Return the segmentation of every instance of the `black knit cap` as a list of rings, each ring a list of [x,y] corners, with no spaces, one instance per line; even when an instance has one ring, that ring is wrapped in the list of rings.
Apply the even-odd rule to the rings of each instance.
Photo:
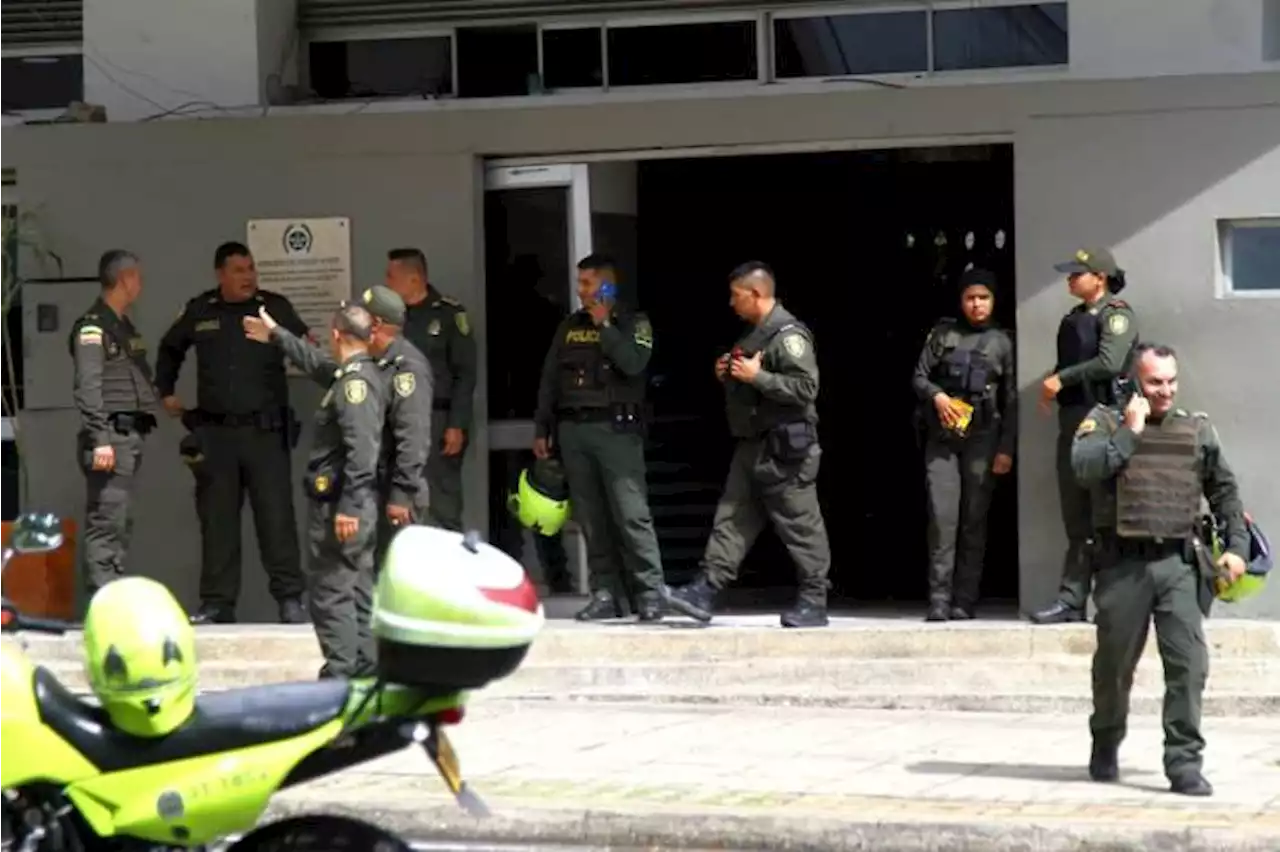
[[[973,286],[984,286],[994,294],[996,290],[996,277],[994,273],[986,269],[976,267],[972,267],[962,272],[958,279],[957,283],[958,291],[962,294],[966,288]]]

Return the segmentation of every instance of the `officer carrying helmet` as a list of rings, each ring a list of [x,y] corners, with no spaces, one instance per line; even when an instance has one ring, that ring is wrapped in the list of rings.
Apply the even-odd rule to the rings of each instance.
[[[533,464],[521,472],[516,489],[508,497],[508,509],[522,526],[541,536],[554,536],[560,533],[570,514],[569,493],[567,480],[562,463],[553,458],[535,460]]]

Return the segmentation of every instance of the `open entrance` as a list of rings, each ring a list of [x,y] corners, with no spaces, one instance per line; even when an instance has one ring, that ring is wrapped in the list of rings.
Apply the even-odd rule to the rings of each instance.
[[[777,272],[780,298],[815,332],[823,380],[819,408],[824,456],[819,488],[833,548],[833,600],[924,602],[926,595],[926,507],[922,458],[913,424],[912,370],[929,329],[940,316],[956,314],[955,277],[970,263],[991,268],[999,278],[996,319],[1011,331],[1015,322],[1012,146],[994,144],[864,151],[648,160],[544,168],[575,168],[587,187],[571,182],[560,189],[555,248],[511,235],[512,211],[528,205],[492,181],[486,202],[488,315],[524,324],[530,336],[550,341],[554,323],[535,332],[532,309],[504,310],[502,304],[526,304],[512,297],[512,266],[532,270],[531,253],[541,259],[518,288],[546,292],[563,310],[577,308],[570,287],[574,260],[589,249],[611,253],[621,262],[622,296],[635,301],[653,320],[656,342],[650,373],[654,418],[648,452],[651,500],[669,582],[684,583],[697,568],[731,451],[712,363],[743,331],[727,304],[727,273],[743,260],[765,260]],[[1016,482],[1012,474],[999,481],[992,505],[983,595],[988,601],[1017,599]],[[535,393],[524,385],[546,348],[517,351],[496,326],[490,330],[490,410],[517,413],[509,399]],[[771,530],[762,537],[743,567],[739,596],[766,600],[794,594],[794,568]],[[502,514],[501,494],[495,489],[490,512]],[[524,225],[530,234],[550,227]]]

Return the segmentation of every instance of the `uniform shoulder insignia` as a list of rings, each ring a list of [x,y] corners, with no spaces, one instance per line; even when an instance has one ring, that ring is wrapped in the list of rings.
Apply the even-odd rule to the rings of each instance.
[[[468,318],[466,312],[459,307],[454,314],[454,322],[459,334],[465,337],[470,334],[470,330]]]
[[[803,334],[797,330],[786,334],[782,342],[785,349],[792,357],[798,359],[804,356],[808,347],[808,342]]]
[[[1075,437],[1081,437],[1090,433],[1096,430],[1098,425],[1097,421],[1094,417],[1090,416],[1081,421],[1075,432]]]
[[[396,373],[393,382],[393,386],[397,395],[403,398],[408,398],[413,394],[416,388],[416,377],[414,373],[407,371]]]
[[[363,378],[357,377],[345,378],[344,385],[344,396],[347,402],[353,405],[360,405],[366,400],[368,393],[368,384]]]
[[[1108,331],[1115,335],[1119,335],[1125,333],[1129,327],[1129,320],[1126,314],[1119,312],[1109,314],[1106,324]]]
[[[633,339],[637,345],[647,348],[652,348],[653,344],[653,328],[651,322],[646,314],[642,313],[637,313],[634,318]]]
[[[79,327],[78,331],[77,340],[80,345],[96,345],[101,346],[103,343],[103,331],[101,327],[91,324],[84,324]]]

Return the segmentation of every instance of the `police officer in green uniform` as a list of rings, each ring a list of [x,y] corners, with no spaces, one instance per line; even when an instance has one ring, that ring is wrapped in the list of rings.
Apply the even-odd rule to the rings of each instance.
[[[737,315],[753,326],[731,351],[716,360],[715,375],[725,386],[729,429],[736,442],[724,490],[717,507],[700,574],[691,584],[670,591],[669,608],[698,620],[710,621],[720,592],[737,578],[739,567],[768,520],[790,553],[799,573],[798,605],[780,617],[783,627],[819,627],[828,625],[827,602],[830,547],[816,487],[821,453],[817,432],[816,400],[819,392],[819,374],[812,332],[776,300],[774,275],[766,264],[751,261],[730,273],[730,304]]]
[[[381,447],[378,482],[379,507],[374,569],[379,567],[392,537],[402,525],[426,522],[428,495],[425,468],[429,450],[432,389],[433,377],[422,353],[399,333],[405,311],[402,299],[387,287],[377,286],[364,290],[360,302],[374,319],[369,348],[386,383],[387,416]],[[258,318],[244,318],[245,331],[252,339],[277,341],[289,359],[327,388],[331,384],[338,365],[329,353],[282,328],[263,310]]]
[[[294,508],[291,454],[300,430],[289,402],[284,358],[280,350],[245,338],[241,320],[265,308],[294,334],[305,335],[308,330],[285,296],[258,288],[254,260],[245,245],[231,241],[218,247],[213,258],[219,286],[190,300],[159,343],[155,380],[166,410],[192,429],[186,445],[196,479],[196,501],[202,536],[201,605],[193,623],[233,623],[240,590],[242,505],[247,490],[263,563],[282,623],[300,623],[306,621],[300,598],[304,588]],[[189,348],[196,349],[198,408],[185,412],[174,388]]]
[[[1098,571],[1096,577],[1097,643],[1092,672],[1094,709],[1090,722],[1093,743],[1089,771],[1095,782],[1118,780],[1118,748],[1125,735],[1130,691],[1153,617],[1166,680],[1163,715],[1165,772],[1175,793],[1209,796],[1213,790],[1201,773],[1204,740],[1200,728],[1208,655],[1198,592],[1204,579],[1194,550],[1202,495],[1225,526],[1227,547],[1216,566],[1236,581],[1244,572],[1251,545],[1235,477],[1227,463],[1217,432],[1206,415],[1174,408],[1178,374],[1176,355],[1169,347],[1142,344],[1135,355],[1138,389],[1123,408],[1097,404],[1076,428],[1070,460],[1079,483],[1090,489]]]
[[[145,436],[155,427],[158,402],[144,343],[126,313],[142,292],[142,273],[139,257],[125,250],[111,250],[102,255],[97,268],[102,294],[74,324],[68,341],[74,364],[74,400],[82,421],[78,437],[79,462],[87,480],[84,546],[88,595],[123,574],[132,531],[131,500],[142,458]]]
[[[1130,365],[1139,335],[1132,308],[1116,296],[1125,286],[1125,275],[1107,249],[1081,249],[1068,261],[1054,266],[1056,271],[1067,274],[1069,291],[1082,302],[1061,320],[1057,338],[1057,363],[1054,372],[1042,382],[1040,407],[1046,413],[1055,399],[1058,405],[1058,434],[1056,454],[1056,469],[1062,519],[1068,540],[1059,592],[1054,603],[1030,616],[1033,623],[1047,624],[1083,621],[1094,570],[1089,492],[1079,486],[1072,474],[1070,458],[1072,435],[1093,405],[1115,403],[1119,381]]]
[[[426,468],[430,492],[428,524],[452,530],[462,530],[463,500],[462,473],[464,456],[472,424],[474,394],[476,382],[476,345],[465,308],[459,301],[442,293],[428,282],[428,268],[424,254],[416,248],[401,248],[388,252],[386,285],[400,296],[406,306],[403,335],[426,356],[433,373],[433,415],[431,419],[431,449]]]
[[[567,475],[574,516],[586,535],[592,599],[576,616],[580,621],[622,617],[625,602],[634,599],[640,621],[653,621],[662,618],[665,584],[659,548],[647,496],[643,408],[647,383],[646,370],[652,354],[653,332],[648,317],[615,303],[617,275],[613,260],[593,253],[578,262],[578,292],[583,308],[561,322],[544,361],[535,416],[535,457],[548,459],[557,445]]]
[[[985,269],[971,268],[958,278],[963,319],[946,318],[932,329],[919,358],[913,380],[913,389],[921,402],[926,429],[925,458],[929,497],[930,601],[927,621],[972,620],[980,589],[987,531],[987,512],[995,477],[1010,471],[1016,442],[1017,392],[1013,342],[1007,333],[992,323],[996,277]]]
[[[374,320],[365,307],[351,303],[337,310],[330,329],[331,358],[338,366],[317,411],[313,441],[304,482],[310,503],[307,523],[310,558],[308,565],[308,593],[312,620],[326,661],[321,677],[351,677],[371,674],[377,657],[370,629],[371,602],[378,513],[376,488],[381,441],[385,422],[388,383],[368,349]]]

